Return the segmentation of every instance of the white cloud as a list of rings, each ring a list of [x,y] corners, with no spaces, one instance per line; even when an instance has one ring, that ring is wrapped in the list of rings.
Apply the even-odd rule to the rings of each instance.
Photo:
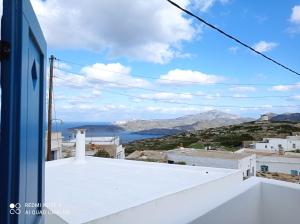
[[[194,7],[198,8],[199,10],[203,12],[207,12],[216,2],[221,2],[219,3],[225,4],[229,2],[229,0],[193,0]]]
[[[127,67],[119,63],[115,63],[107,64],[96,63],[96,64],[86,66],[81,69],[78,74],[59,69],[55,69],[55,85],[62,87],[81,88],[79,89],[83,90],[87,88],[94,91],[94,94],[100,94],[95,92],[95,91],[104,86],[118,87],[120,88],[145,87],[150,85],[149,81],[139,78],[135,78],[130,75],[131,69],[130,67]]]
[[[244,98],[248,96],[244,94],[243,94],[234,94],[233,97],[238,98]]]
[[[300,88],[300,83],[298,83],[294,85],[277,85],[273,86],[268,90],[273,91],[278,91],[282,92],[289,91],[291,90]]]
[[[292,13],[290,19],[291,22],[296,24],[300,24],[300,5],[297,5],[292,8]]]
[[[63,87],[80,88],[82,89],[89,86],[89,83],[87,83],[86,77],[82,75],[75,74],[66,72],[56,69],[54,69],[55,78],[54,79],[54,85],[58,87]]]
[[[237,53],[237,52],[239,48],[236,46],[232,46],[228,48],[229,51],[234,54]]]
[[[176,107],[154,106],[150,106],[145,108],[145,110],[149,112],[152,112],[164,114],[176,114],[180,113],[189,114],[203,111],[204,110],[206,109],[202,109],[195,107],[188,106],[182,107]]]
[[[259,42],[255,44],[254,44],[253,48],[257,51],[262,53],[270,51],[279,45],[277,44],[279,43],[271,42],[261,41]]]
[[[196,95],[199,96],[203,96],[207,99],[212,100],[218,99],[222,96],[221,95],[220,93],[210,94],[205,94],[201,92],[197,92]]]
[[[300,95],[296,95],[294,96],[290,97],[295,100],[300,100]]]
[[[271,90],[276,91],[289,91],[292,87],[293,86],[285,85],[275,85],[277,86],[273,86],[271,89]]]
[[[131,69],[119,63],[105,64],[97,63],[90,66],[83,67],[80,72],[81,74],[85,76],[88,82],[92,84],[98,84],[119,87],[128,87],[126,88],[135,87],[144,87],[149,85],[149,84],[146,80],[132,77],[130,74]]]
[[[99,90],[96,89],[92,90],[91,96],[93,97],[97,97],[101,96],[102,92]]]
[[[58,94],[53,94],[53,98],[56,100],[66,100],[69,98],[65,95],[60,93]],[[48,94],[47,92],[47,96],[48,98]]]
[[[60,69],[67,70],[71,70],[72,68],[72,66],[66,63],[58,61],[56,61],[54,65],[56,67]]]
[[[198,71],[186,70],[175,69],[168,72],[167,74],[160,76],[160,78],[158,81],[159,83],[168,84],[184,85],[199,84],[211,84],[216,83],[223,80],[224,78],[220,76],[208,74],[203,73]]]
[[[239,87],[234,87],[230,88],[230,91],[239,93],[254,92],[256,91],[256,88],[255,87],[245,86],[237,86]]]
[[[124,56],[135,59],[159,63],[166,63],[178,55],[180,50],[178,47],[182,41],[190,41],[198,31],[192,25],[191,19],[183,16],[183,12],[170,5],[167,1],[155,0],[150,1],[140,0],[115,0],[103,1],[87,0],[83,1],[79,0],[55,0],[49,1],[31,0],[49,45],[61,48],[87,49],[93,51],[105,51],[111,56]],[[191,4],[191,0],[179,0],[177,3],[185,7]]]
[[[160,92],[162,93],[148,94],[142,94],[141,97],[146,99],[161,100],[168,100],[172,101],[185,100],[191,99],[194,97],[189,93],[178,93],[164,92]]]

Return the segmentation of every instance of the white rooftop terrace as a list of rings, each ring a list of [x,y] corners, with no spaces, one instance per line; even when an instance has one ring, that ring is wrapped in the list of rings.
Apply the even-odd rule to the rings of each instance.
[[[300,185],[279,181],[253,177],[243,182],[241,171],[234,170],[153,163],[136,161],[107,159],[91,157],[86,157],[86,162],[77,162],[72,158],[46,162],[46,193],[45,197],[46,203],[61,204],[63,211],[49,208],[55,214],[46,216],[46,224],[74,223],[113,224],[119,223],[126,224],[138,223],[149,224],[181,224],[185,223],[196,224],[241,224],[280,224],[284,223],[291,224],[299,224],[300,192]]]
[[[46,165],[46,186],[45,201],[49,204],[60,204],[65,212],[57,211],[54,208],[48,207],[56,215],[46,216],[46,223],[136,223],[150,224],[157,223],[187,223],[199,217],[199,214],[207,212],[212,208],[222,191],[228,189],[242,182],[242,175],[240,171],[235,170],[200,167],[196,167],[125,160],[118,160],[90,157],[86,157],[86,161],[80,163],[72,158],[47,162]]]

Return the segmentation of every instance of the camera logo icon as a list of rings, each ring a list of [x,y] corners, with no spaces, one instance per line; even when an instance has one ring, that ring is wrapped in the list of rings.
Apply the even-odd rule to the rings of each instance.
[[[14,214],[20,215],[19,214],[21,213],[21,209],[19,208],[21,208],[21,204],[19,203],[10,203],[9,205],[10,211],[9,209],[9,213],[13,215]]]

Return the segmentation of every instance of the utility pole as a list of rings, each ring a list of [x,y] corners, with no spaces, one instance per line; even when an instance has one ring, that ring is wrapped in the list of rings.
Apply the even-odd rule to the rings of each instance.
[[[53,70],[55,57],[52,55],[51,55],[49,60],[50,62],[50,69],[49,84],[49,88],[48,105],[48,116],[47,141],[47,161],[48,161],[52,160],[51,151],[51,143],[52,125],[52,101],[53,83]]]

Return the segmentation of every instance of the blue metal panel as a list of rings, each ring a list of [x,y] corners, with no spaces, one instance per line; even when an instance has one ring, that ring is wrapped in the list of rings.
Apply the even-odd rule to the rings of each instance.
[[[34,212],[38,212],[40,208],[25,208],[25,203],[43,203],[44,199],[44,162],[45,154],[44,137],[45,98],[46,43],[34,12],[30,4],[29,0],[4,0],[3,5],[3,11],[1,39],[9,42],[11,46],[11,53],[7,60],[2,61],[1,74],[2,99],[1,118],[1,138],[0,175],[1,179],[0,184],[0,224],[13,223],[38,223],[42,221],[42,216],[38,215],[30,215]],[[20,214],[12,214],[16,210],[9,207],[10,203],[20,203]]]

